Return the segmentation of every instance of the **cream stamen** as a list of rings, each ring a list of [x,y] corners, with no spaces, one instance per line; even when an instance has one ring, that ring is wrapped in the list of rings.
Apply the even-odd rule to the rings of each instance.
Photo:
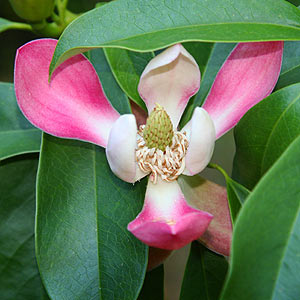
[[[143,136],[143,131],[146,125],[142,125],[139,129],[138,134],[136,155],[136,159],[141,170],[146,173],[151,172],[150,179],[153,183],[157,182],[158,175],[160,175],[162,179],[168,182],[175,181],[178,177],[183,171],[185,167],[185,157],[188,146],[188,141],[185,133],[175,131],[173,137],[171,146],[166,147],[165,152],[159,149],[153,148],[149,149],[146,145]]]

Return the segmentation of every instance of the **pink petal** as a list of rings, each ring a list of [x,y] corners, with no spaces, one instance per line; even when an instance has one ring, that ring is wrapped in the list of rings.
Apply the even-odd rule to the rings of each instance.
[[[185,158],[185,169],[183,174],[191,176],[196,174],[202,171],[207,165],[210,161],[213,153],[215,141],[216,138],[214,124],[209,115],[203,108],[197,107],[194,111],[192,118],[180,132],[186,132],[189,144]]]
[[[137,128],[135,116],[131,114],[126,114],[119,117],[113,125],[109,135],[106,151],[107,160],[113,173],[121,179],[127,182],[133,183],[138,180],[147,175],[147,173],[142,172],[138,166],[136,162],[135,153],[136,152]]]
[[[215,124],[217,138],[219,137],[236,125],[241,118],[250,108],[269,95],[272,91],[278,79],[281,67],[283,48],[283,42],[267,42],[241,43],[237,45],[224,64],[218,73],[210,92],[203,107],[209,113]]]
[[[155,185],[149,180],[147,188],[144,206],[142,211],[135,220],[128,225],[128,230],[132,232],[136,237],[148,245],[153,247],[170,250],[177,249],[200,237],[205,231],[212,219],[212,215],[206,212],[195,209],[189,206],[186,202],[178,184],[176,181],[170,183],[159,179]]]
[[[138,88],[140,95],[146,103],[149,115],[157,103],[164,107],[171,119],[175,128],[177,128],[178,123],[190,97],[196,93],[200,86],[200,73],[199,68],[193,57],[185,50],[181,44],[176,44],[161,53],[151,60],[142,74]]]
[[[59,137],[79,139],[91,142],[105,147],[107,143],[108,135],[112,125],[119,115],[110,104],[104,94],[98,77],[91,63],[82,55],[77,55],[69,59],[65,62],[55,71],[50,84],[48,83],[49,67],[57,41],[50,39],[41,39],[32,41],[18,49],[15,64],[15,87],[18,103],[22,111],[29,121],[39,128],[46,132]]]
[[[226,188],[204,179],[197,175],[192,177],[180,176],[178,182],[189,204],[197,208],[208,212],[213,215],[213,219],[208,228],[200,238],[199,240],[206,246],[213,251],[229,257],[232,237],[232,224],[228,205]]]

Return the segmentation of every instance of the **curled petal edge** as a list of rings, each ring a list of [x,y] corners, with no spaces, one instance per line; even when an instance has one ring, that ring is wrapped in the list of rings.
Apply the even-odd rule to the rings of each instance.
[[[144,243],[153,247],[169,250],[179,249],[194,240],[200,237],[205,231],[209,225],[213,217],[212,215],[206,212],[195,209],[189,206],[186,202],[178,184],[176,181],[170,183],[159,179],[155,185],[149,180],[146,193],[145,201],[143,209],[136,219],[129,223],[128,230]]]
[[[197,92],[200,86],[200,70],[195,60],[185,49],[181,44],[177,44],[170,47],[152,59],[146,67],[141,76],[138,88],[139,93],[146,105],[149,115],[154,108],[156,103],[160,104],[166,110],[170,117],[174,126],[174,129],[176,129],[182,114],[188,102],[189,98]]]
[[[18,105],[25,116],[33,125],[50,134],[59,137],[77,139],[90,142],[105,147],[107,143],[108,136],[112,125],[120,115],[111,105],[107,99],[102,89],[98,76],[91,63],[81,54],[74,56],[67,60],[58,67],[53,74],[51,82],[48,82],[49,72],[49,66],[58,40],[50,39],[40,39],[29,42],[18,49],[15,61],[14,83]]]

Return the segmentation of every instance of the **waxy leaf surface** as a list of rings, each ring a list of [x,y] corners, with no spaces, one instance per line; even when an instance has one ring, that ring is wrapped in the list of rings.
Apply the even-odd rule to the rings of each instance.
[[[156,268],[152,270],[147,272],[146,275],[142,290],[138,298],[138,300],[153,300],[151,299],[160,300],[164,300],[164,267],[165,266],[161,265]]]
[[[142,285],[147,263],[147,246],[138,241],[126,228],[128,223],[136,216],[142,206],[145,190],[145,181],[134,185],[123,182],[112,174],[107,163],[104,150],[94,145],[77,141],[59,139],[45,134],[43,140],[38,178],[37,209],[37,257],[42,277],[50,297],[54,299],[106,299],[136,299]]]
[[[267,0],[263,1],[257,0],[244,1],[236,0],[211,0],[203,1],[187,0],[183,1],[173,0],[164,1],[156,0],[146,2],[142,0],[121,0],[111,2],[87,13],[75,20],[63,33],[56,49],[50,70],[51,71],[64,60],[77,53],[86,51],[92,48],[103,47],[114,47],[140,51],[150,51],[162,48],[175,43],[187,41],[224,42],[258,41],[265,40],[300,40],[300,12],[294,5],[282,0]]]
[[[289,86],[274,93],[251,109],[241,120],[235,129],[236,153],[234,161],[233,178],[251,190],[262,176],[272,165],[285,150],[293,140],[299,136],[300,132],[300,83]]]
[[[180,300],[218,300],[225,278],[227,272],[228,264],[224,257],[214,253],[204,247],[197,242],[192,242],[190,253],[185,272],[181,290]]]
[[[38,161],[36,155],[23,155],[0,162],[0,282],[1,300],[44,300],[48,299],[42,284],[37,266],[35,255],[34,236],[35,198],[35,183]]]
[[[129,51],[127,50],[115,48],[108,48],[104,50],[105,54],[112,71],[117,81],[122,89],[127,95],[131,99],[135,102],[140,106],[146,110],[146,106],[140,96],[137,89],[141,74],[149,62],[154,56],[153,52],[142,53]]]
[[[121,114],[131,113],[131,110],[128,98],[126,96],[119,86],[114,77],[110,67],[105,56],[103,49],[95,49],[90,51],[88,57],[95,69],[101,82],[104,92],[106,96],[114,108]]]
[[[36,152],[40,151],[41,131],[32,126],[23,115],[20,111],[16,101],[15,95],[14,88],[13,84],[7,83],[0,83],[0,153],[0,160],[16,155],[25,153]]]
[[[284,47],[283,58],[281,72],[277,84],[275,88],[280,89],[284,87],[292,84],[300,82],[300,43],[299,41],[296,41],[292,42],[285,42]]]
[[[299,255],[300,243],[300,187],[299,183],[300,171],[299,159],[300,147],[300,138],[298,136],[256,186],[244,205],[239,215],[234,229],[229,276],[222,295],[221,300],[251,300],[256,299],[275,300],[300,299],[300,277],[298,276],[300,265]]]

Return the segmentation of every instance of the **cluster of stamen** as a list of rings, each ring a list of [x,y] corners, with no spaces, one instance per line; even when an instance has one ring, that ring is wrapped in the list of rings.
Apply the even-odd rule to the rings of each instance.
[[[185,168],[185,157],[188,146],[188,141],[185,133],[177,132],[172,130],[172,137],[170,143],[168,141],[167,145],[162,148],[161,146],[152,147],[153,143],[149,141],[149,123],[148,120],[146,125],[141,125],[138,132],[136,155],[137,162],[141,170],[146,173],[151,173],[150,180],[154,183],[156,183],[159,175],[164,180],[168,182],[175,181]],[[152,140],[157,140],[157,134],[153,134]],[[162,129],[167,127],[164,119]],[[161,110],[161,106],[157,106],[157,110]],[[157,122],[155,122],[155,128],[157,128]],[[145,137],[145,131],[147,134],[147,140]],[[168,115],[166,114],[168,119],[171,121]],[[164,134],[169,137],[169,133]],[[151,122],[151,114],[149,118]],[[159,132],[160,130],[160,126],[158,126]]]

